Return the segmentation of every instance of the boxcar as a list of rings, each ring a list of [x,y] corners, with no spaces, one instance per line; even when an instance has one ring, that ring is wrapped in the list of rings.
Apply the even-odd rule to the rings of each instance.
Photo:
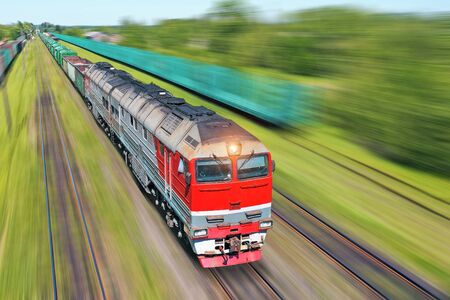
[[[6,70],[10,63],[11,63],[13,56],[12,58],[10,50],[5,47],[2,49],[0,49],[1,56],[3,57],[4,69]]]
[[[77,56],[65,56],[63,59],[63,65],[65,65],[67,69],[66,73],[75,86],[78,90],[83,96],[85,95],[84,82],[84,75],[87,70],[92,64],[91,62],[85,59],[81,58]]]
[[[78,54],[75,51],[65,48],[59,51],[57,55],[57,60],[58,64],[62,66],[63,62],[63,58],[66,56],[75,56]]]

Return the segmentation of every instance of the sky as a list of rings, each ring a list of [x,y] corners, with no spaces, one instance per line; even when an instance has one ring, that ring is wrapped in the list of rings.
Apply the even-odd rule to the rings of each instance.
[[[18,20],[31,22],[35,24],[39,24],[45,21],[61,25],[117,25],[124,17],[129,17],[147,24],[153,24],[163,19],[184,18],[201,16],[209,10],[217,0],[166,0],[162,1],[150,0],[123,0],[119,1],[109,0],[81,0],[73,1],[39,0],[6,0],[1,4],[2,9],[0,13],[0,24],[14,23]],[[332,0],[247,0],[252,6],[256,7],[262,17],[269,20],[274,19],[286,12],[317,7],[335,5],[350,5],[368,9],[379,12],[392,12],[396,13],[411,12],[417,13],[450,12],[450,0],[350,0],[344,1]]]

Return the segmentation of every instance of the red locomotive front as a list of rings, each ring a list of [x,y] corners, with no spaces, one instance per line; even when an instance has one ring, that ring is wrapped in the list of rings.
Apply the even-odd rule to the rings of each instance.
[[[216,122],[206,122],[198,126],[198,137],[201,142],[188,164],[190,182],[187,200],[190,210],[190,222],[185,228],[193,250],[197,255],[202,266],[207,268],[233,265],[255,261],[261,259],[261,252],[268,229],[272,227],[271,212],[273,163],[269,152],[260,141],[239,126],[227,120],[224,126],[217,126]]]

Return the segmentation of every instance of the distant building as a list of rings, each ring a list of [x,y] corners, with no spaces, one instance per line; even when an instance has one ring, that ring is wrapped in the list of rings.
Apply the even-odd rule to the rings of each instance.
[[[111,43],[117,43],[121,40],[121,36],[117,34],[112,34],[110,35],[102,32],[94,31],[90,31],[92,32],[87,32],[83,35],[88,39],[92,39],[91,40],[106,42]]]

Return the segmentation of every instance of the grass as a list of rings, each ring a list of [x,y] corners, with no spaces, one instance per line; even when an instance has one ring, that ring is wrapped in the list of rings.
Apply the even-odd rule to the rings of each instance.
[[[228,118],[232,119],[256,136],[268,147],[277,163],[277,171],[274,178],[274,183],[283,190],[294,196],[356,239],[366,244],[443,290],[449,292],[448,278],[450,277],[450,259],[448,255],[450,251],[450,230],[448,221],[440,219],[379,186],[287,141],[286,137],[292,138],[292,132],[268,127],[180,88],[151,76],[64,42],[63,44],[77,51],[79,55],[92,61],[110,61],[116,68],[125,70],[141,81],[153,82],[167,89],[178,97],[182,97],[194,105],[203,105]],[[333,134],[319,128],[307,129],[307,135],[317,140],[342,151],[363,161],[389,171],[405,180],[409,180],[434,193],[448,195],[449,180],[407,168],[384,160],[371,154],[354,144],[347,141],[345,136]]]
[[[323,126],[319,126],[307,132],[305,137],[312,140],[326,145],[332,149],[366,163],[396,177],[401,178],[408,183],[419,187],[429,193],[445,200],[450,204],[450,179],[430,173],[422,171],[406,166],[401,166],[388,160],[381,158],[363,147],[351,142],[341,129]]]
[[[52,293],[46,211],[41,160],[38,150],[40,146],[37,141],[38,128],[35,114],[36,86],[35,70],[36,66],[35,42],[27,45],[22,53],[18,56],[7,77],[5,84],[0,90],[0,123],[0,142],[2,146],[0,152],[0,293],[0,299],[30,299],[34,298],[47,299],[52,297]],[[11,114],[12,125],[9,134],[5,122],[5,88],[8,97]]]

